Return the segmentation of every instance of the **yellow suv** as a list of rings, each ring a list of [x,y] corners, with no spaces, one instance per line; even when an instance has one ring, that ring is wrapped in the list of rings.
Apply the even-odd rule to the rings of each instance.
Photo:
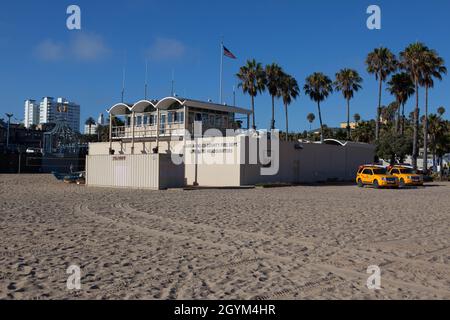
[[[399,185],[400,187],[411,186],[423,186],[423,176],[419,174],[415,173],[415,172],[411,167],[403,166],[391,166],[393,167],[388,167],[388,172],[399,179]]]
[[[356,181],[359,187],[363,187],[365,185],[371,185],[376,188],[386,187],[390,187],[399,188],[399,179],[396,177],[388,173],[387,169],[381,166],[375,165],[364,165],[359,167],[357,174]]]

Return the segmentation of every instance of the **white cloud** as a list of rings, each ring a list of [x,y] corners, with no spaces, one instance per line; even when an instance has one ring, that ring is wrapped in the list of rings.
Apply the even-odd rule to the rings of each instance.
[[[150,59],[159,61],[166,60],[174,60],[178,59],[184,55],[186,51],[186,46],[180,41],[175,39],[165,38],[156,38],[154,42],[148,50],[148,55]]]
[[[41,59],[47,61],[54,61],[61,60],[63,57],[64,50],[63,45],[52,40],[48,39],[38,44],[35,50],[36,55]]]
[[[58,61],[66,58],[70,58],[85,61],[91,61],[96,60],[104,56],[110,52],[109,48],[106,45],[102,37],[96,34],[84,33],[78,33],[66,44],[57,42],[50,39],[44,41],[38,44],[35,49],[35,52],[38,58],[45,61]]]
[[[101,36],[94,34],[78,33],[73,39],[70,46],[70,51],[77,59],[84,60],[96,60],[100,58],[109,53],[109,49],[105,44]]]

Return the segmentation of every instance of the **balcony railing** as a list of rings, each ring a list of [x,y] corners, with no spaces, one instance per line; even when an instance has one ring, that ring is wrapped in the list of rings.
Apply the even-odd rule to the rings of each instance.
[[[184,136],[184,124],[161,124],[159,130],[159,137],[178,136]],[[134,139],[143,138],[157,138],[157,129],[156,125],[148,126],[150,125],[143,125],[134,127]],[[113,126],[112,129],[112,139],[133,139],[133,128],[130,126]]]
[[[160,124],[159,137],[184,136],[184,123],[172,123],[170,124]],[[134,139],[145,138],[157,138],[157,125],[137,125],[134,129]],[[128,126],[116,126],[112,127],[112,138],[116,140],[123,139],[132,139],[133,135],[133,127],[126,125]],[[226,127],[218,127],[207,124],[209,123],[205,123],[201,125],[203,135],[206,131],[210,129],[215,129],[220,131],[222,135],[225,134]],[[196,125],[192,124],[187,127],[192,136],[195,132],[195,126]],[[229,124],[228,128],[231,129],[232,128],[232,124]],[[210,133],[214,134],[213,132]]]

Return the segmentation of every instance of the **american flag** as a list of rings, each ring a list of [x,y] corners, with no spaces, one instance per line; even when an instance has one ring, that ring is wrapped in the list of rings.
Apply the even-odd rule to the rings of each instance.
[[[224,46],[223,47],[223,52],[224,56],[228,57],[232,59],[237,59],[235,55]]]

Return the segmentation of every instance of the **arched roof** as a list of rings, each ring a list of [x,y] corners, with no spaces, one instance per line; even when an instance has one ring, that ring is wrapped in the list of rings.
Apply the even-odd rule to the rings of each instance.
[[[147,100],[142,100],[137,102],[132,106],[131,111],[134,112],[141,113],[147,111],[148,109],[152,110],[156,109],[156,107],[151,101]]]
[[[112,115],[122,115],[127,114],[131,112],[131,105],[130,105],[123,103],[118,103],[111,107],[107,112]]]
[[[167,97],[158,101],[150,100],[141,100],[132,105],[123,103],[116,104],[106,111],[110,114],[115,116],[128,114],[132,112],[140,113],[145,112],[149,110],[153,110],[157,109],[162,110],[166,110],[175,104],[179,104],[179,106],[185,106],[218,111],[229,112],[241,114],[245,114],[250,115],[252,111],[234,106],[221,105],[216,103],[173,97]]]
[[[156,104],[156,108],[158,109],[165,110],[175,103],[180,103],[178,104],[183,105],[185,101],[182,101],[177,98],[173,97],[167,97],[161,100]]]

